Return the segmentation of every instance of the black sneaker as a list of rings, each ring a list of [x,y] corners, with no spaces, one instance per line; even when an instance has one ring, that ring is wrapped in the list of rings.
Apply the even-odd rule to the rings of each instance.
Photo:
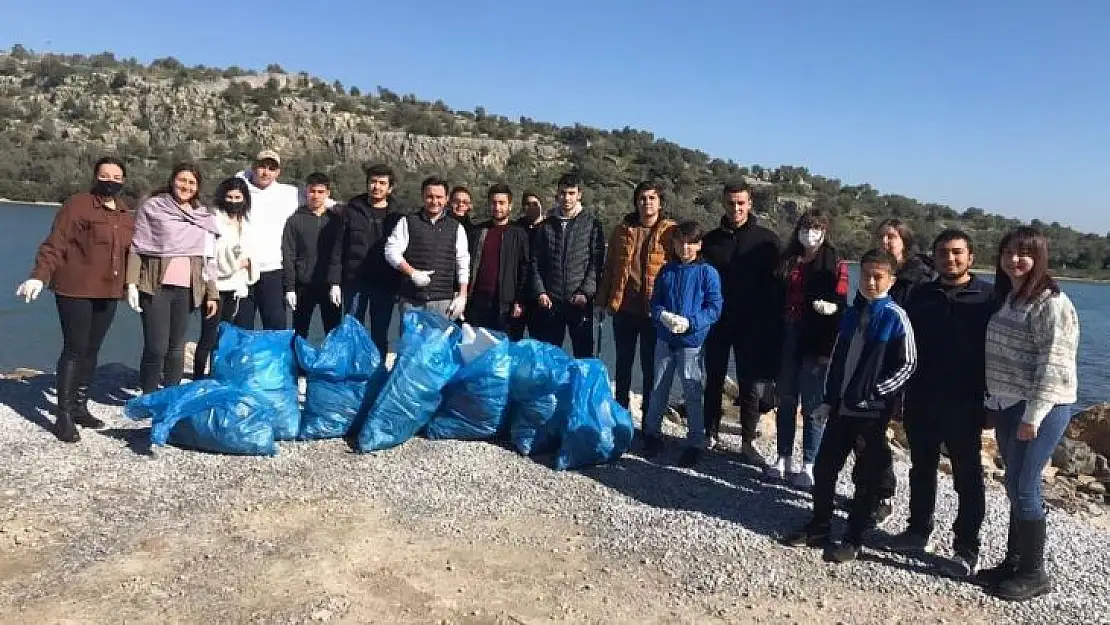
[[[915,532],[911,530],[905,530],[893,538],[894,545],[901,550],[925,553],[929,553],[933,550],[929,541],[929,537]]]
[[[661,437],[657,436],[645,436],[642,449],[640,455],[642,458],[649,459],[654,457],[659,454],[663,447],[663,441]]]
[[[793,547],[806,547],[821,548],[827,546],[829,539],[829,531],[812,531],[808,525],[801,529],[786,535],[780,539],[780,543],[786,546]]]
[[[681,455],[677,462],[677,466],[688,468],[696,466],[701,458],[701,450],[694,448],[687,448]]]
[[[829,562],[840,563],[848,562],[857,559],[861,551],[861,546],[845,540],[835,545],[829,546],[824,553],[824,559]]]
[[[979,557],[977,553],[973,551],[965,549],[956,549],[955,554],[952,560],[952,572],[955,577],[963,579],[971,578],[976,575]]]
[[[893,511],[893,507],[889,499],[880,501],[877,505],[873,515],[873,522],[875,526],[878,526],[885,522],[891,516]]]

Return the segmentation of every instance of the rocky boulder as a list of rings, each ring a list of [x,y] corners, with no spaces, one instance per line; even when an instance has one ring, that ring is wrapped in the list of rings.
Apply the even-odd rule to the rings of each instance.
[[[1073,418],[1066,431],[1066,437],[1084,443],[1089,446],[1092,451],[1105,457],[1110,457],[1110,401],[1090,407],[1082,411]]]
[[[1086,443],[1064,437],[1053,453],[1052,464],[1059,469],[1062,474],[1075,476],[1080,475],[1088,476],[1093,474],[1097,467],[1096,455]]]

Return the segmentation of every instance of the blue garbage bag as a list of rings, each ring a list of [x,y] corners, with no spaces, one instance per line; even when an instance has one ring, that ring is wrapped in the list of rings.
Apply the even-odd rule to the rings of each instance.
[[[212,378],[234,386],[239,386],[260,392],[269,400],[273,407],[271,414],[275,437],[279,440],[291,440],[296,438],[299,429],[300,413],[292,330],[245,330],[223,321],[220,325],[218,343],[213,357]]]
[[[570,384],[566,384],[557,392],[548,394],[524,401],[514,401],[510,403],[507,418],[509,422],[509,437],[514,449],[526,456],[555,452],[559,448],[563,428],[560,417],[565,417],[565,410],[561,415],[558,410],[561,397],[566,395],[565,390]]]
[[[512,374],[510,380],[510,399],[517,401],[527,401],[552,393],[569,379],[569,369],[573,360],[559,347],[532,339],[524,339],[513,344],[510,349],[512,356]]]
[[[525,339],[511,345],[510,350],[512,357],[512,372],[510,378],[510,401],[507,419],[510,440],[514,448],[523,455],[550,453],[558,449],[566,411],[558,414],[557,409],[560,401],[568,401],[567,390],[569,385],[571,365],[574,361],[561,349],[553,345],[531,339]]]
[[[509,341],[503,339],[471,362],[462,366],[443,391],[443,401],[425,430],[426,436],[430,439],[481,440],[494,437],[501,429],[507,407],[512,360]]]
[[[568,411],[555,464],[556,470],[562,470],[612,462],[629,449],[633,436],[633,422],[630,413],[616,402],[611,390],[608,371],[599,359],[579,359],[573,364],[569,388],[571,400],[560,405]]]
[[[379,352],[363,325],[348,314],[325,338],[319,349],[301,337],[295,338],[295,349],[298,362],[306,378],[306,396],[297,438],[301,440],[333,438],[347,435],[368,411],[384,381],[385,374]]]
[[[152,419],[151,440],[153,445],[162,446],[168,443],[176,446],[223,454],[273,456],[278,452],[269,413],[274,407],[261,393],[210,379],[198,381],[170,387],[129,400],[125,406],[125,414],[133,420]]]
[[[426,426],[440,405],[443,389],[458,370],[460,365],[455,347],[459,336],[459,329],[438,313],[412,309],[403,316],[402,346],[390,374],[359,432],[357,447],[359,451],[366,452],[386,449],[402,444]]]

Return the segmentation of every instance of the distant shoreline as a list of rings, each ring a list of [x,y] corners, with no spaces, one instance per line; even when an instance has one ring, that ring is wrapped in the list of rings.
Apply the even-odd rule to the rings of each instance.
[[[1053,274],[1052,277],[1058,281],[1097,284],[1106,284],[1110,283],[1110,279],[1106,278],[1095,278],[1075,277]],[[976,274],[989,276],[992,281],[995,269],[992,267],[972,267],[971,271]],[[855,260],[845,260],[845,263],[851,265],[859,265],[859,261]]]
[[[12,200],[5,198],[0,198],[0,204],[9,204],[24,205],[43,206],[58,207],[63,206],[61,202],[31,201]]]

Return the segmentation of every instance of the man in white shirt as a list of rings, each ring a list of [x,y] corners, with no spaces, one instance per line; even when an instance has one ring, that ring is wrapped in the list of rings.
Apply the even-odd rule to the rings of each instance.
[[[259,152],[251,169],[239,175],[247,181],[251,197],[251,212],[250,219],[255,252],[252,261],[257,264],[259,279],[250,287],[264,330],[287,329],[288,323],[282,278],[282,239],[285,223],[299,206],[299,192],[296,186],[277,182],[281,169],[280,155],[274,150],[266,149]]]
[[[399,290],[402,309],[423,308],[438,311],[453,320],[459,319],[465,310],[468,290],[470,257],[467,234],[460,223],[446,215],[448,182],[436,177],[429,177],[422,182],[423,209],[418,213],[408,215],[398,221],[385,245],[385,260],[406,278]]]

